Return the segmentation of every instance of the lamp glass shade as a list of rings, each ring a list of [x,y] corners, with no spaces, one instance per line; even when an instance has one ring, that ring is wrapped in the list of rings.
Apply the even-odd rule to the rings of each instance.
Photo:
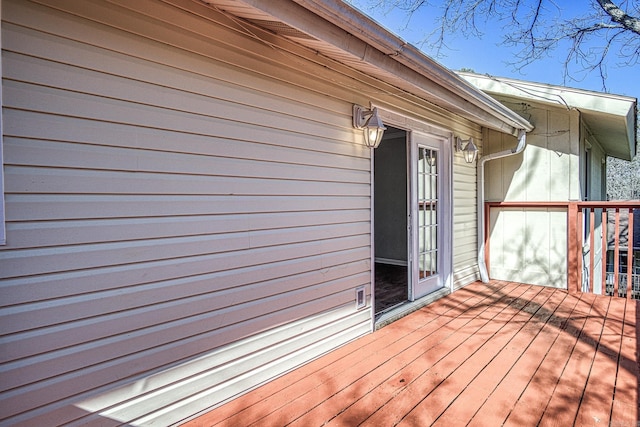
[[[374,108],[371,116],[364,127],[364,137],[366,146],[373,148],[377,148],[381,142],[384,132],[386,128],[378,116],[377,109],[378,108]]]
[[[463,152],[464,158],[466,163],[473,163],[476,159],[478,154],[478,150],[476,145],[474,143],[472,138],[470,138],[468,143],[464,149],[462,150]]]
[[[365,127],[364,133],[365,145],[372,148],[377,148],[381,142],[384,132],[384,128],[372,127]]]

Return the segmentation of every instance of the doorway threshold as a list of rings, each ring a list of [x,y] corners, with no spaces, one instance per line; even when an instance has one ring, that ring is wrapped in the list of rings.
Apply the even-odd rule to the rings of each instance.
[[[377,330],[433,302],[450,294],[451,290],[448,288],[442,288],[414,301],[409,301],[386,310],[376,315],[374,323],[374,330]]]

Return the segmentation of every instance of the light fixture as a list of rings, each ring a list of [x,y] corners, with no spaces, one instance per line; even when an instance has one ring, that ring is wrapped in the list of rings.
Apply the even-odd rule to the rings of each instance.
[[[358,105],[353,105],[353,126],[357,129],[364,129],[364,139],[366,147],[374,148],[378,147],[382,139],[382,137],[386,128],[378,115],[377,108],[370,110]]]
[[[478,155],[478,150],[477,146],[473,143],[473,138],[471,137],[467,140],[463,140],[459,137],[456,137],[456,143],[455,145],[456,151],[462,151],[466,163],[473,163],[476,159]],[[463,143],[466,143],[466,145],[463,149]]]

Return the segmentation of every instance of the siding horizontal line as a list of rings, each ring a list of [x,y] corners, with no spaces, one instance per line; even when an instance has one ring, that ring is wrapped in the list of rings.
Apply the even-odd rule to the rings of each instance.
[[[113,383],[115,379],[132,377],[140,372],[139,364],[159,366],[175,364],[210,348],[211,342],[220,328],[211,331],[207,325],[216,324],[215,319],[225,316],[229,317],[230,313],[216,312],[203,314],[132,332],[124,336],[107,337],[95,342],[88,342],[76,348],[71,348],[64,351],[64,361],[74,367],[69,372],[35,382],[17,389],[5,392],[2,400],[14,414],[33,409],[50,402],[54,395],[56,400]],[[255,316],[234,325],[238,327],[254,324],[253,331],[257,327],[262,330],[298,320],[333,309],[353,302],[353,290],[351,289],[321,299],[302,303],[291,307],[283,308],[274,304],[254,303],[251,311]],[[207,343],[200,344],[202,351],[196,345],[188,345],[191,338],[199,341],[206,337]],[[87,366],[86,360],[100,361]],[[54,366],[60,362],[52,360]],[[226,342],[217,342],[222,346]],[[44,369],[39,372],[48,372]]]
[[[18,222],[40,220],[100,219],[117,218],[190,216],[219,214],[246,214],[292,212],[334,211],[370,208],[370,197],[355,197],[299,196],[295,197],[271,196],[213,196],[155,195],[62,195],[6,194],[6,220]]]
[[[65,272],[103,267],[123,266],[148,262],[163,261],[171,263],[181,263],[187,260],[201,257],[248,256],[253,251],[267,251],[276,249],[291,253],[291,258],[295,258],[294,249],[310,243],[312,247],[332,246],[328,242],[345,241],[349,239],[356,239],[361,246],[368,245],[370,240],[368,224],[363,223],[360,230],[349,230],[344,233],[345,227],[336,228],[328,226],[313,230],[307,237],[295,231],[277,240],[266,239],[255,233],[235,233],[231,235],[176,238],[148,241],[97,244],[68,247],[63,251],[56,247],[43,249],[29,249],[1,252],[0,265],[0,277],[7,278]],[[160,245],[160,240],[166,244]]]
[[[319,125],[341,129],[351,129],[351,112],[323,111],[320,107],[323,103],[315,105],[305,104],[298,99],[283,101],[277,94],[259,95],[254,91],[241,91],[236,88],[221,85],[216,81],[201,80],[199,86],[178,87],[161,82],[148,82],[140,78],[140,75],[150,77],[157,75],[157,65],[149,70],[147,75],[138,73],[135,78],[106,73],[85,68],[80,68],[55,61],[45,60],[19,54],[7,50],[3,62],[3,78],[7,81],[13,81],[60,89],[68,92],[100,97],[170,110],[238,121],[239,117],[251,116],[255,123],[268,127],[278,125],[277,129],[294,129],[299,128],[311,130]],[[174,83],[191,82],[193,76],[185,75],[183,79],[176,81],[174,76]],[[205,108],[216,104],[216,109]],[[279,120],[272,120],[276,113]],[[311,132],[317,136],[323,133]]]
[[[35,262],[43,257],[59,255],[72,256],[84,253],[107,253],[111,251],[128,250],[134,251],[151,248],[161,251],[163,247],[178,246],[186,242],[196,246],[209,243],[216,245],[220,243],[232,242],[238,238],[247,243],[236,248],[231,244],[215,252],[206,252],[206,254],[235,252],[239,250],[274,247],[309,242],[314,242],[331,239],[369,234],[369,222],[353,222],[336,224],[269,230],[241,231],[223,233],[207,234],[203,233],[196,235],[149,238],[73,244],[69,243],[53,245],[49,247],[38,246],[31,248],[13,248],[9,251],[0,251],[0,266],[4,262],[14,262],[29,258]],[[154,259],[177,259],[171,257]],[[183,252],[185,257],[193,255]]]
[[[234,284],[245,289],[261,289],[257,294],[273,295],[274,291],[265,286],[271,283],[279,283],[280,288],[289,287],[297,289],[323,282],[319,274],[329,280],[369,273],[368,260],[362,258],[364,251],[351,250],[325,256],[315,261],[311,258],[287,264],[283,262],[275,263],[275,267],[264,268],[264,283],[256,282],[256,268],[243,268],[236,271],[184,279],[162,281],[152,285],[132,286],[130,296],[138,295],[149,300],[144,304],[134,301],[128,301],[122,308],[124,312],[109,310],[119,290],[96,292],[92,295],[85,295],[85,299],[94,296],[94,302],[98,304],[103,296],[106,304],[95,312],[87,312],[87,306],[81,307],[85,312],[84,317],[76,323],[64,321],[65,312],[53,312],[52,320],[63,323],[52,324],[44,318],[38,310],[30,310],[33,315],[29,318],[22,313],[16,313],[23,318],[4,316],[2,321],[9,322],[22,328],[28,327],[33,329],[19,331],[2,337],[5,350],[0,356],[3,363],[43,354],[49,351],[69,347],[99,338],[95,325],[109,326],[110,335],[125,333],[131,328],[140,328],[158,321],[151,305],[168,293],[176,293],[170,299],[160,301],[164,307],[174,307],[181,302],[196,297],[234,293]],[[72,296],[61,301],[59,307],[69,306],[75,301],[80,301],[78,297]],[[216,278],[215,284],[221,282],[219,291],[211,287],[211,278]],[[218,303],[214,297],[212,304],[205,307],[204,311],[211,311]],[[33,303],[24,307],[52,307],[52,305]],[[186,311],[178,307],[175,315],[182,316]],[[322,272],[317,270],[318,265],[322,265]],[[127,317],[124,321],[120,321],[120,316]],[[152,294],[154,286],[158,295]],[[132,317],[130,313],[140,313]],[[24,324],[17,324],[18,321],[24,321]],[[193,309],[187,305],[187,311]],[[112,302],[108,301],[112,294]]]
[[[323,212],[300,212],[268,214],[220,215],[203,215],[164,217],[156,218],[151,217],[126,219],[37,221],[31,222],[8,222],[7,229],[12,235],[11,248],[16,249],[40,248],[59,246],[129,241],[192,236],[201,236],[242,232],[254,232],[272,230],[287,230],[312,226],[353,224],[370,221],[370,210],[367,209]]]
[[[350,139],[353,134],[349,115],[344,115],[343,124],[331,122],[324,123],[311,120],[306,116],[296,116],[280,111],[264,110],[247,106],[239,108],[238,103],[216,98],[207,99],[202,95],[195,95],[191,93],[181,93],[167,94],[164,98],[154,100],[137,99],[125,95],[133,93],[139,93],[145,84],[139,82],[135,86],[128,82],[131,87],[118,96],[114,96],[110,92],[100,93],[99,87],[87,88],[88,92],[20,79],[13,79],[3,74],[3,81],[10,95],[6,100],[6,106],[33,111],[41,111],[50,104],[45,101],[41,106],[15,96],[25,89],[32,93],[32,97],[46,99],[48,93],[59,99],[65,98],[89,106],[96,102],[106,104],[107,110],[114,105],[122,108],[154,111],[158,114],[189,117],[211,120],[224,121],[248,126],[287,132],[314,137],[324,137],[327,141],[340,142]],[[94,113],[95,109],[83,111],[70,107],[69,102],[61,103],[71,116],[74,110],[81,117],[87,114]],[[192,95],[192,99],[180,106],[166,104],[166,99],[185,98],[185,95]],[[149,92],[155,97],[159,88]],[[186,108],[198,106],[199,103],[201,108],[191,109]],[[162,88],[166,92],[172,92],[167,88]],[[247,121],[247,117],[251,117],[253,121]],[[208,113],[212,110],[218,114]]]
[[[23,302],[43,300],[82,293],[89,293],[105,289],[114,289],[166,280],[197,276],[214,272],[222,272],[249,267],[270,266],[278,262],[295,262],[321,255],[319,267],[322,268],[324,262],[331,266],[330,260],[335,254],[366,253],[369,249],[368,243],[363,245],[363,241],[370,240],[367,235],[347,238],[334,239],[332,250],[325,248],[322,242],[293,245],[267,250],[263,248],[233,253],[191,257],[176,262],[172,260],[152,261],[122,266],[101,267],[92,269],[0,280],[3,291],[3,302],[15,299]],[[368,259],[368,255],[359,255],[359,259]],[[251,259],[250,263],[245,260]]]
[[[95,364],[124,356],[137,350],[128,346],[113,346],[120,341],[131,341],[133,335],[143,336],[157,333],[159,328],[165,327],[169,330],[190,322],[207,321],[198,328],[207,333],[233,326],[232,320],[237,319],[245,306],[251,306],[253,317],[242,317],[238,323],[248,322],[301,304],[306,304],[324,299],[329,300],[336,298],[343,300],[345,295],[352,292],[354,288],[367,282],[367,272],[323,282],[322,281],[299,288],[291,290],[287,299],[278,298],[278,294],[266,295],[260,298],[226,306],[219,301],[232,297],[242,301],[241,291],[237,289],[158,304],[151,309],[144,307],[125,310],[115,316],[111,313],[99,315],[88,318],[78,318],[79,322],[91,324],[93,328],[105,329],[108,325],[115,324],[110,334],[98,339],[83,342],[65,347],[52,347],[48,352],[38,355],[27,356],[14,361],[3,363],[0,367],[0,391],[4,392],[15,387],[62,374],[83,367],[74,365],[70,359],[75,358],[81,361],[79,353],[95,353],[94,357],[84,360],[90,360]],[[29,370],[34,364],[51,364],[44,374]],[[42,333],[40,339],[52,339]],[[262,304],[261,308],[256,310],[256,304]],[[121,318],[127,319],[126,323],[121,322]]]
[[[213,116],[166,109],[149,105],[135,104],[123,101],[78,94],[71,94],[59,90],[11,81],[5,81],[3,85],[3,108],[44,113],[65,117],[88,119],[111,123],[133,125],[145,128],[191,134],[224,137],[232,139],[242,139],[238,133],[239,128],[261,141],[267,143],[273,140],[273,135],[285,134],[300,144],[305,144],[304,148],[309,151],[326,152],[336,152],[328,148],[335,147],[339,150],[347,144],[353,146],[355,131],[351,128],[345,128],[341,131],[318,125],[317,134],[304,130],[286,129],[257,124],[253,122],[228,119]],[[358,150],[350,152],[353,157],[368,158],[365,148],[362,144]],[[136,117],[135,123],[131,117]]]
[[[228,177],[212,175],[193,175],[139,172],[85,171],[87,170],[15,166],[7,165],[5,169],[5,193],[10,194],[32,193],[45,194],[109,194],[113,195],[126,194],[152,195],[157,194],[167,195],[244,196],[318,196],[343,197],[347,196],[364,197],[370,195],[370,184],[314,180],[300,180],[280,178],[267,179],[263,178]]]
[[[285,133],[264,135],[253,132],[249,135],[240,136],[224,135],[198,134],[138,126],[134,124],[109,123],[83,118],[76,118],[38,112],[10,109],[6,108],[3,113],[7,119],[4,130],[5,138],[28,139],[74,144],[75,148],[110,147],[176,154],[212,156],[231,159],[267,161],[305,166],[328,167],[339,169],[369,171],[369,157],[362,158],[351,153],[359,148],[354,143],[346,143],[339,146],[340,152],[309,150],[301,140]],[[323,142],[311,139],[307,142],[316,146]]]
[[[101,146],[73,143],[14,138],[5,136],[4,143],[5,156],[4,161],[5,166],[76,170],[81,171],[91,170],[119,172],[154,173],[172,175],[232,177],[310,181],[357,183],[370,184],[370,171],[353,168],[348,168],[347,162],[340,167],[317,165],[304,165],[291,162],[234,158],[205,154],[189,154],[116,147]]]

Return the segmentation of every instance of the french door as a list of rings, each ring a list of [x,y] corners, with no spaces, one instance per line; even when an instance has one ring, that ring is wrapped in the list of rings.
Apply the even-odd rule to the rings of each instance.
[[[447,235],[450,221],[444,215],[449,209],[448,175],[444,155],[444,140],[429,135],[412,132],[411,145],[411,185],[410,204],[411,280],[411,299],[414,300],[439,289],[445,286],[448,264],[445,259],[450,256]]]

